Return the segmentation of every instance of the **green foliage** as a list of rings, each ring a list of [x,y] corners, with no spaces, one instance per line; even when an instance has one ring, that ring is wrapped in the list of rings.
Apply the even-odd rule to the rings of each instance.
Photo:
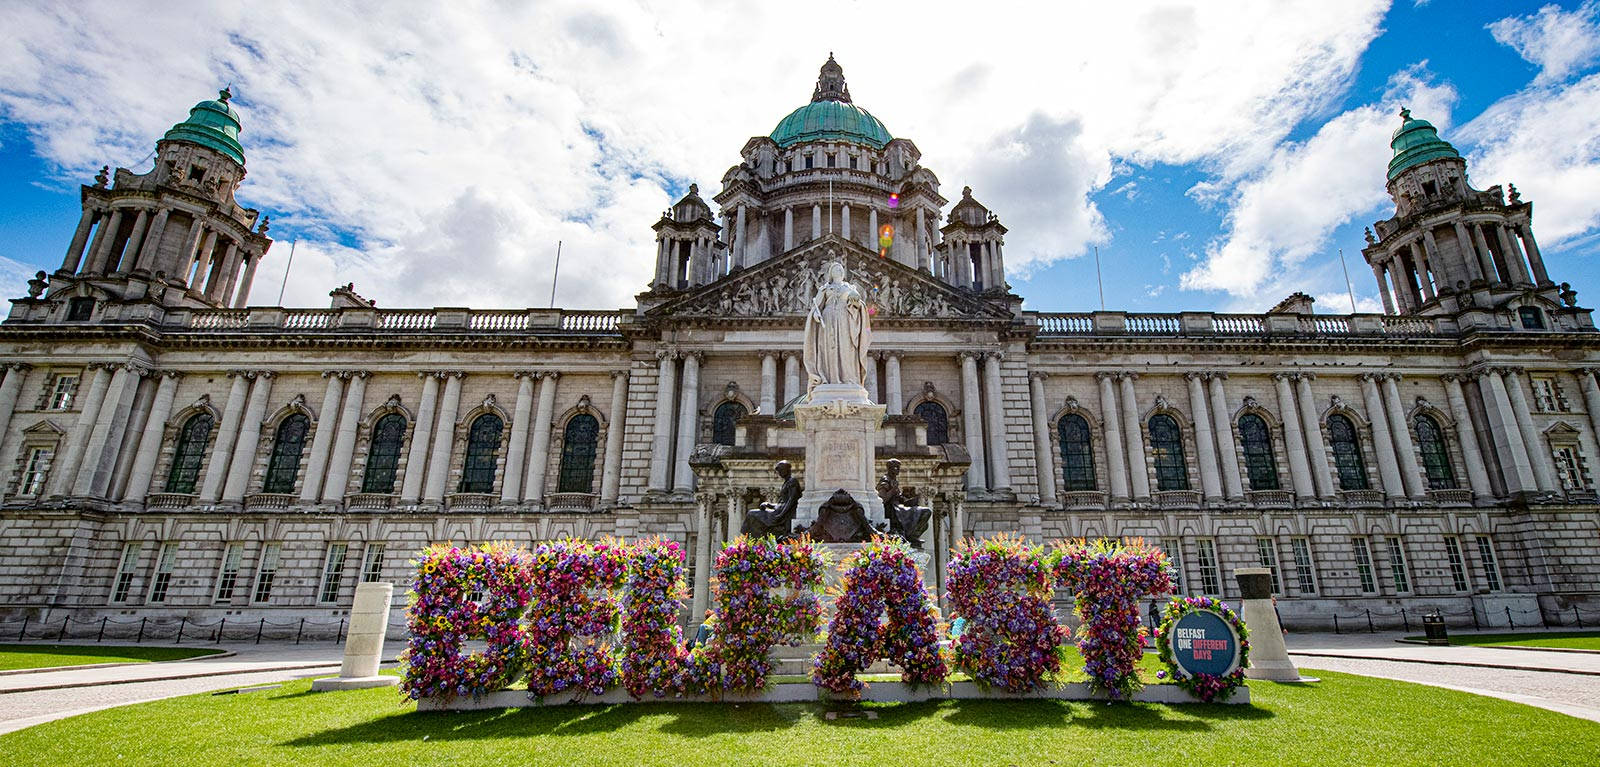
[[[1600,631],[1556,631],[1552,632],[1529,632],[1478,634],[1452,634],[1449,638],[1451,645],[1491,646],[1511,646],[1533,648],[1558,648],[1600,651]],[[1406,638],[1420,641],[1426,639],[1422,635]]]
[[[164,646],[54,645],[50,644],[0,644],[0,670],[38,669],[81,665],[179,660],[217,654],[221,650]]]

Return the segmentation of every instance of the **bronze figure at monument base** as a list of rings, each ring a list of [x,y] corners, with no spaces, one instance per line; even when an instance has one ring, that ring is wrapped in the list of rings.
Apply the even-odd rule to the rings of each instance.
[[[823,543],[853,543],[870,541],[877,531],[869,521],[861,504],[846,491],[840,488],[819,507],[816,521],[807,531],[812,540]]]
[[[783,481],[776,503],[762,503],[759,508],[747,510],[740,533],[751,537],[775,536],[781,539],[790,536],[802,490],[799,481],[793,477],[791,464],[787,461],[779,461],[774,467],[774,471]]]

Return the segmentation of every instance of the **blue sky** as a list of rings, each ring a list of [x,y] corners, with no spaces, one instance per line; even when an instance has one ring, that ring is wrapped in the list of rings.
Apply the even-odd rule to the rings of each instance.
[[[92,2],[68,14],[48,4],[10,7],[14,31],[0,45],[0,280],[16,296],[33,270],[57,267],[77,219],[77,188],[103,164],[146,171],[156,138],[223,83],[233,83],[250,169],[239,196],[272,217],[273,246],[251,302],[315,305],[346,281],[383,306],[536,306],[545,303],[556,240],[564,242],[559,304],[624,307],[650,276],[654,217],[692,182],[711,192],[747,137],[764,133],[808,98],[818,65],[833,50],[858,103],[917,146],[953,201],[966,184],[1006,223],[1010,282],[1031,309],[1070,311],[1098,308],[1092,249],[1099,247],[1107,307],[1143,311],[1261,311],[1296,289],[1316,295],[1320,311],[1350,310],[1337,253],[1343,247],[1360,309],[1377,308],[1373,278],[1360,256],[1362,227],[1393,212],[1382,187],[1388,137],[1402,104],[1435,123],[1466,156],[1475,187],[1514,182],[1535,207],[1534,227],[1552,274],[1581,290],[1600,283],[1600,7],[1591,3],[1353,1],[1123,4],[994,4],[983,17],[952,24],[956,11],[931,4],[914,18],[851,3],[819,3],[803,24],[776,9],[713,1],[694,3],[275,4],[204,9]],[[297,240],[294,267],[284,282],[290,243]]]

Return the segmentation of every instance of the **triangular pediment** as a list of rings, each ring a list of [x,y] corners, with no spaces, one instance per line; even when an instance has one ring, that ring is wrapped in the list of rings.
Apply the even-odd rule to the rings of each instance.
[[[30,437],[64,437],[67,431],[49,419],[42,419],[34,424],[23,429],[22,433]]]
[[[847,269],[847,281],[855,284],[876,306],[876,319],[955,319],[1008,320],[1012,317],[1007,306],[984,300],[972,292],[952,287],[921,271],[879,256],[861,245],[832,233],[754,266],[692,290],[646,311],[652,317],[803,317],[808,311],[826,263],[842,259]]]

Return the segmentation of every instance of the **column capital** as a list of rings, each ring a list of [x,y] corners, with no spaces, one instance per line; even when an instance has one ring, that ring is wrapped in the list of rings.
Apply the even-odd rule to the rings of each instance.
[[[269,380],[274,378],[278,375],[276,372],[268,370],[259,370],[253,372],[253,377],[260,379]]]
[[[781,352],[782,359],[787,362],[788,360],[800,358],[801,354],[800,352],[792,350],[788,350]]]
[[[362,370],[346,370],[338,372],[338,376],[342,379],[348,380],[355,378],[367,378],[371,376],[370,371]]]
[[[655,351],[655,357],[658,362],[668,360],[677,359],[680,355],[679,351],[674,347],[664,347]]]
[[[114,368],[124,370],[141,378],[151,373],[153,369],[147,366],[131,361],[118,364]]]
[[[1102,381],[1113,381],[1120,377],[1118,373],[1111,371],[1099,371],[1094,374],[1096,379]]]
[[[456,370],[444,370],[442,371],[438,371],[437,375],[442,379],[449,379],[453,378],[458,379],[464,379],[466,375],[466,371]]]
[[[1004,351],[994,350],[982,352],[982,354],[985,360],[992,359],[998,361],[1003,360],[1005,355]]]
[[[1119,381],[1127,381],[1131,382],[1139,379],[1140,375],[1139,373],[1131,371],[1122,371],[1115,374]]]
[[[972,350],[963,350],[958,353],[958,358],[965,360],[970,359],[975,362],[979,360],[984,356],[984,352]]]
[[[29,371],[33,368],[32,364],[24,362],[8,362],[0,366],[0,369],[9,370]]]
[[[1298,378],[1298,374],[1291,372],[1276,372],[1272,374],[1272,378],[1277,381],[1293,381]]]
[[[519,381],[525,378],[536,379],[537,375],[534,371],[524,370],[513,371],[513,379]]]
[[[1030,371],[1028,374],[1030,381],[1036,380],[1042,382],[1048,380],[1049,374],[1042,371]]]
[[[1356,376],[1358,380],[1365,382],[1370,382],[1377,383],[1383,379],[1384,374],[1380,373],[1372,373],[1361,373]]]
[[[1228,373],[1224,371],[1209,371],[1204,374],[1208,380],[1228,380]]]
[[[691,358],[698,364],[704,361],[706,354],[703,350],[690,350],[679,353],[686,360]]]
[[[1192,371],[1184,373],[1184,379],[1191,381],[1201,381],[1208,377],[1206,373],[1198,371]]]
[[[183,371],[173,370],[168,369],[164,370],[153,371],[153,375],[177,380],[181,380],[185,374]]]
[[[1439,376],[1440,380],[1447,383],[1455,382],[1456,383],[1462,383],[1472,380],[1473,376],[1466,373],[1450,373]]]
[[[539,378],[548,378],[554,380],[559,379],[562,375],[560,371],[546,370],[548,371],[539,371],[535,373],[535,376]]]

